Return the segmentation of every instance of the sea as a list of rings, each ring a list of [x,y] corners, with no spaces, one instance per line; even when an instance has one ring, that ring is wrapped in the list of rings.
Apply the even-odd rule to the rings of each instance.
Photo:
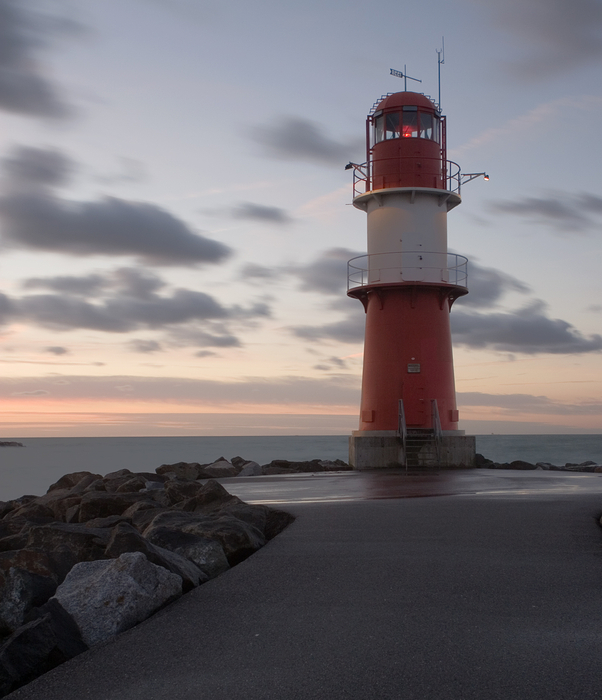
[[[0,447],[0,502],[28,494],[41,495],[64,474],[77,471],[87,471],[103,475],[124,468],[134,471],[154,472],[160,465],[183,461],[188,462],[209,463],[221,457],[228,459],[238,456],[264,464],[276,459],[296,461],[319,459],[348,461],[348,435],[320,436],[305,436],[247,436],[155,437],[1,438],[21,442],[24,447]],[[495,462],[510,462],[518,459],[533,463],[548,462],[560,466],[570,463],[579,464],[588,460],[602,465],[602,434],[547,435],[476,435],[477,451]]]

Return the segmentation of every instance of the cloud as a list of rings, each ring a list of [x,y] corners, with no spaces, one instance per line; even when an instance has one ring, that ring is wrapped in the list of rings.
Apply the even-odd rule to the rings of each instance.
[[[160,296],[156,295],[144,300],[133,298],[113,297],[99,303],[91,303],[87,301],[55,295],[30,295],[21,298],[17,305],[19,316],[42,327],[64,330],[82,328],[111,332],[127,332],[143,328],[161,328],[168,325],[185,323],[194,320],[201,320],[228,317],[228,310],[207,294],[183,289],[176,289],[171,296]]]
[[[0,0],[0,110],[28,116],[53,119],[60,119],[70,115],[73,111],[45,71],[39,55],[42,50],[48,47],[59,37],[83,30],[74,22],[69,20],[49,17],[27,9],[23,0]]]
[[[281,271],[274,267],[269,267],[253,263],[248,263],[241,268],[241,275],[244,279],[251,280],[259,280],[264,281],[277,279],[281,275]]]
[[[44,347],[44,351],[58,356],[67,354],[70,353],[68,349],[62,346],[49,346],[45,348]]]
[[[72,276],[26,279],[25,287],[51,289],[59,293],[31,294],[11,298],[0,294],[0,321],[26,321],[40,326],[62,331],[85,329],[115,333],[126,333],[143,329],[168,330],[176,344],[225,347],[240,346],[240,341],[229,329],[229,324],[248,324],[270,315],[270,307],[264,302],[251,303],[247,306],[233,305],[228,308],[206,293],[180,288],[168,289],[166,284],[157,274],[132,268],[120,268],[111,272],[78,277]],[[134,340],[131,347],[138,352],[151,352],[159,349],[155,340],[143,341]],[[92,296],[92,300],[86,298],[86,290]]]
[[[49,278],[29,278],[24,280],[21,285],[25,289],[47,289],[74,295],[88,296],[98,292],[103,289],[106,283],[105,279],[100,274],[91,274],[89,275],[80,277],[72,276],[60,276]]]
[[[319,124],[303,118],[288,116],[284,116],[270,126],[255,126],[251,132],[251,138],[257,143],[263,147],[265,153],[270,157],[286,160],[299,160],[322,165],[333,165],[342,167],[351,159],[359,157],[365,145],[362,139],[354,138],[343,141],[338,141],[325,134]]]
[[[54,149],[46,149],[22,146],[13,150],[11,155],[3,158],[1,162],[5,176],[12,189],[18,191],[24,187],[55,186],[65,184],[70,181],[72,175],[76,168],[76,164],[66,155]]]
[[[160,351],[164,350],[158,342],[153,340],[148,340],[136,339],[129,342],[129,344],[133,351],[140,353],[151,353]]]
[[[490,394],[478,392],[458,392],[457,396],[458,404],[462,407],[472,406],[479,407],[495,407],[514,413],[518,412],[525,413],[553,415],[602,415],[602,402],[586,401],[576,404],[571,404],[555,401],[545,396],[539,396],[527,394]]]
[[[347,370],[348,366],[344,359],[334,356],[332,356],[323,363],[314,365],[313,369],[324,371],[331,371],[334,369],[339,370]]]
[[[363,342],[365,320],[363,312],[358,303],[357,314],[349,314],[345,319],[331,323],[315,326],[294,326],[289,329],[294,335],[305,340],[312,341],[336,341],[346,343],[359,343]]]
[[[174,344],[184,346],[207,347],[220,347],[222,348],[241,347],[241,342],[237,337],[228,332],[227,327],[222,326],[218,326],[209,331],[197,328],[182,328],[174,329],[171,335]]]
[[[456,304],[478,307],[494,307],[508,292],[515,292],[526,295],[530,290],[529,286],[514,277],[496,269],[482,266],[469,259],[468,266],[468,284],[469,294],[458,299]]]
[[[236,218],[268,223],[283,224],[290,224],[293,220],[287,212],[283,209],[278,207],[262,205],[248,202],[244,202],[232,210],[232,215]]]
[[[81,399],[112,400],[125,393],[131,400],[148,401],[176,401],[189,404],[211,405],[216,407],[237,404],[260,404],[287,405],[295,408],[300,405],[325,406],[357,406],[360,380],[358,376],[337,374],[318,378],[293,376],[259,377],[244,377],[235,381],[202,380],[172,377],[110,376],[106,377],[72,376],[60,377],[68,382],[57,386],[53,377],[22,377],[15,379],[0,378],[0,397],[7,398],[33,391],[46,391],[55,400]]]
[[[552,319],[547,316],[543,302],[535,302],[515,312],[468,313],[458,309],[451,313],[451,323],[454,342],[472,348],[486,348],[498,351],[532,354],[547,353],[554,354],[598,352],[602,350],[602,336],[595,334],[588,337],[582,335],[568,322],[558,319]]]
[[[602,56],[602,5],[599,0],[508,0],[502,3],[489,0],[480,3],[487,5],[494,13],[496,25],[505,29],[519,38],[524,48],[521,55],[508,62],[508,69],[513,75],[531,80],[554,77],[586,63],[598,61]]]
[[[519,216],[532,220],[536,223],[551,226],[560,232],[573,231],[582,231],[600,226],[594,217],[602,215],[602,197],[589,193],[570,194],[562,193],[553,193],[546,197],[524,197],[518,200],[493,202],[490,206],[496,212]]]
[[[304,265],[288,266],[286,270],[299,278],[301,282],[301,290],[306,291],[319,292],[331,295],[344,295],[347,287],[347,262],[352,258],[358,256],[359,252],[344,248],[338,247],[326,250],[320,253],[315,259]]]
[[[9,179],[9,192],[0,199],[0,217],[5,245],[79,256],[103,255],[108,256],[134,256],[144,263],[154,265],[191,265],[220,262],[231,254],[231,249],[222,243],[195,233],[182,221],[167,211],[153,204],[108,197],[95,201],[77,202],[62,199],[50,191],[50,186],[56,185],[66,176],[68,159],[55,151],[20,147],[4,163],[5,174]]]
[[[8,322],[9,318],[13,315],[14,311],[15,311],[13,301],[6,295],[0,292],[0,325],[3,325]]]

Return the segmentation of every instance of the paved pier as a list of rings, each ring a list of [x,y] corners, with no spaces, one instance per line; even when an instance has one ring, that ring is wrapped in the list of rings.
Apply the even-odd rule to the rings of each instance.
[[[406,700],[552,700],[602,698],[602,532],[596,520],[602,512],[602,475],[477,470],[436,475],[366,474],[238,479],[228,481],[229,489],[247,500],[278,503],[298,516],[296,522],[250,559],[178,600],[174,605],[110,643],[82,655],[8,696],[12,700],[265,700],[401,699]]]

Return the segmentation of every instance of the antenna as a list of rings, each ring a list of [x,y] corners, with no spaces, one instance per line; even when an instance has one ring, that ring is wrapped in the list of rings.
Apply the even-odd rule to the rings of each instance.
[[[407,91],[407,79],[413,80],[420,83],[422,82],[422,80],[408,76],[406,72],[406,66],[404,63],[404,72],[398,71],[390,68],[390,74],[396,77],[404,78],[404,91]]]
[[[444,38],[442,35],[442,46],[441,50],[436,50],[438,57],[438,101],[439,109],[441,109],[441,65],[445,63],[444,56]]]

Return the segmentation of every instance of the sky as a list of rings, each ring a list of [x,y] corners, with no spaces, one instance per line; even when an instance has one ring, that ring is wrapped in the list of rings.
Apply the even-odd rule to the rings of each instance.
[[[490,180],[477,179],[462,188],[462,204],[448,215],[449,248],[469,258],[469,295],[456,301],[451,317],[460,426],[469,433],[602,433],[602,139],[602,0],[382,0],[377,5],[351,0],[306,0],[302,4],[270,0],[0,0],[0,437],[125,435],[346,434],[358,427],[364,316],[360,302],[346,297],[346,261],[366,250],[366,215],[352,206],[352,182],[344,164],[364,160],[365,117],[380,96],[403,89],[403,81],[389,74],[392,67],[422,80],[407,87],[438,99],[437,50],[446,44],[441,74],[441,106],[447,117],[448,157],[468,172],[488,172]]]

